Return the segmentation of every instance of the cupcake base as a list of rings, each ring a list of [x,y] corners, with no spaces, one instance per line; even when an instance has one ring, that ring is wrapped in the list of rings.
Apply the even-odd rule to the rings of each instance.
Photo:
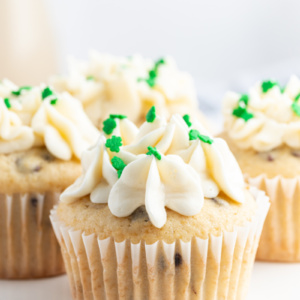
[[[300,262],[300,177],[289,179],[284,178],[280,176],[270,179],[263,175],[253,178],[246,175],[246,180],[252,185],[260,189],[265,191],[270,198],[271,206],[265,222],[258,248],[256,259],[263,261],[288,262]]]
[[[61,247],[71,288],[73,299],[169,299],[244,299],[248,286],[251,271],[263,223],[269,207],[268,199],[262,192],[252,189],[258,204],[258,211],[251,222],[242,227],[238,227],[232,232],[225,232],[220,237],[211,236],[207,239],[193,238],[189,243],[178,240],[171,244],[161,241],[148,245],[143,241],[137,244],[132,244],[129,239],[119,243],[112,238],[101,240],[94,234],[88,235],[81,231],[66,227],[59,219],[55,209],[51,211],[51,221]]]
[[[58,193],[48,192],[44,194],[36,193],[5,195],[7,194],[0,194],[0,279],[19,279],[40,278],[58,275],[64,273],[64,266],[58,243],[55,237],[49,218],[49,212],[58,201]]]

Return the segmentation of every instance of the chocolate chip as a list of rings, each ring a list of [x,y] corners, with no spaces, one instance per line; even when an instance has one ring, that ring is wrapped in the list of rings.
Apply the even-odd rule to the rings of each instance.
[[[30,203],[31,201],[31,205],[34,207],[37,207],[38,202],[37,198],[31,198]]]
[[[291,151],[291,155],[295,157],[300,158],[300,151],[293,150],[295,151]]]
[[[39,165],[35,167],[34,166],[33,172],[38,172],[43,168]]]
[[[191,288],[193,293],[196,295],[197,295],[197,293],[194,287],[192,286]]]
[[[267,161],[271,162],[275,160],[275,158],[270,154],[268,154],[267,157]]]
[[[158,259],[158,264],[159,266],[162,270],[165,269],[166,265],[165,267],[165,260],[163,255],[160,255]]]
[[[179,267],[182,263],[182,256],[178,253],[176,253],[174,259],[175,263],[175,267]]]
[[[145,222],[149,222],[149,217],[146,210],[145,206],[141,206],[135,210],[130,216],[130,221],[135,221],[140,220]]]
[[[21,173],[27,174],[28,173],[32,173],[39,172],[42,168],[40,162],[37,160],[35,159],[33,160],[32,161],[30,156],[28,157],[25,155],[16,159],[15,163],[18,171]]]
[[[210,198],[210,200],[212,200],[216,205],[220,206],[225,207],[229,206],[229,203],[225,200],[221,199],[217,197],[213,197],[215,198]]]
[[[42,153],[42,157],[45,161],[50,162],[51,162],[55,160],[55,157],[51,155],[48,151],[43,151]]]

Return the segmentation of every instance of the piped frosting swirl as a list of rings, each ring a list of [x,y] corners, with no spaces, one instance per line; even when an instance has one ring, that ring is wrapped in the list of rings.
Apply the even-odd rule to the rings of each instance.
[[[16,151],[26,150],[32,147],[44,145],[52,155],[63,160],[69,160],[73,157],[80,158],[83,151],[92,145],[96,143],[100,133],[88,118],[85,113],[80,102],[67,93],[56,94],[48,87],[18,87],[6,80],[0,84],[0,153],[10,153]]]
[[[188,74],[179,70],[174,60],[170,56],[156,61],[144,58],[140,55],[136,55],[129,57],[120,57],[92,52],[89,62],[82,62],[71,60],[70,69],[70,73],[67,77],[57,76],[53,77],[50,82],[58,92],[67,91],[82,102],[84,108],[87,114],[97,127],[110,114],[121,112],[127,115],[129,119],[136,123],[140,123],[151,106],[155,105],[159,114],[169,119],[171,114],[176,112],[189,113],[194,113],[197,109],[196,91],[191,76]]]
[[[160,228],[165,224],[167,216],[166,207],[183,215],[191,216],[200,212],[205,198],[212,198],[217,196],[222,192],[235,202],[243,203],[245,195],[243,175],[238,165],[225,142],[219,138],[213,139],[200,123],[194,122],[189,127],[185,120],[179,115],[173,115],[168,122],[154,113],[154,117],[149,118],[137,131],[132,132],[133,139],[130,143],[122,145],[122,137],[114,135],[119,132],[115,127],[109,136],[103,134],[94,147],[84,153],[82,162],[83,168],[83,173],[77,181],[63,192],[61,196],[61,201],[70,203],[88,195],[93,203],[107,203],[112,214],[118,217],[127,217],[137,208],[144,205],[153,225]]]
[[[223,111],[225,119],[225,129],[229,136],[240,148],[247,149],[251,148],[259,152],[268,151],[284,145],[288,146],[295,149],[300,149],[300,81],[296,76],[292,76],[285,88],[281,88],[277,82],[271,80],[258,83],[250,90],[248,95],[241,95],[236,93],[230,92],[226,94],[223,104]]]

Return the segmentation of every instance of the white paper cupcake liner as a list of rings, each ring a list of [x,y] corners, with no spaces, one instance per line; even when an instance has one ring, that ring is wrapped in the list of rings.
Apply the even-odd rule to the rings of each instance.
[[[112,238],[101,240],[94,234],[87,235],[80,230],[75,230],[66,226],[60,221],[56,212],[56,208],[52,210],[50,218],[57,238],[61,246],[72,293],[74,299],[127,299],[140,300],[149,299],[153,300],[164,299],[203,299],[207,300],[216,299],[244,299],[247,291],[252,267],[261,231],[269,206],[268,197],[262,192],[252,187],[251,191],[258,202],[258,210],[252,221],[241,227],[236,227],[233,232],[224,232],[220,237],[211,236],[206,239],[194,238],[188,242],[177,240],[169,245],[162,240],[148,246],[144,241],[134,245],[129,239],[119,243]]]
[[[52,276],[64,273],[64,268],[59,246],[55,236],[50,222],[49,215],[50,211],[58,201],[58,193],[47,192],[43,194],[37,193],[27,193],[25,194],[15,193],[11,195],[0,194],[0,278],[10,279],[33,278],[38,278]]]
[[[249,184],[265,191],[270,198],[271,205],[262,233],[257,253],[257,260],[288,262],[300,262],[300,176],[290,179],[279,176],[270,179],[264,174],[253,178],[247,175],[244,177]]]

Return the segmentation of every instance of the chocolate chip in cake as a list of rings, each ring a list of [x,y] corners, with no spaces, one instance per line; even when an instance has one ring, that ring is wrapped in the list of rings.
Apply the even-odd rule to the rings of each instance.
[[[31,198],[30,200],[31,204],[33,207],[37,207],[38,203],[38,202],[37,198]]]
[[[160,255],[158,259],[158,262],[159,268],[163,270],[163,268],[164,270],[166,266],[165,265],[165,259],[163,255]]]
[[[32,173],[39,172],[42,168],[40,161],[39,161],[35,159],[31,159],[31,157],[24,156],[17,158],[16,161],[15,161],[17,169],[20,173],[24,173],[24,174],[28,173]]]
[[[213,197],[215,198],[210,198],[210,200],[212,200],[216,205],[225,207],[229,206],[229,203],[226,201],[217,197]]]
[[[298,150],[293,150],[292,152],[291,150],[291,155],[295,157],[300,158],[300,150],[296,151]]]
[[[42,152],[42,155],[41,155],[44,160],[48,162],[51,162],[55,160],[55,157],[49,153],[49,152],[45,150],[45,151]]]
[[[191,288],[193,293],[196,295],[197,295],[197,293],[193,285]]]
[[[175,266],[175,267],[179,267],[182,263],[182,256],[178,253],[176,253],[174,258]]]
[[[146,222],[149,222],[149,217],[146,210],[145,206],[141,206],[135,210],[130,216],[130,221],[144,220],[142,221]]]

